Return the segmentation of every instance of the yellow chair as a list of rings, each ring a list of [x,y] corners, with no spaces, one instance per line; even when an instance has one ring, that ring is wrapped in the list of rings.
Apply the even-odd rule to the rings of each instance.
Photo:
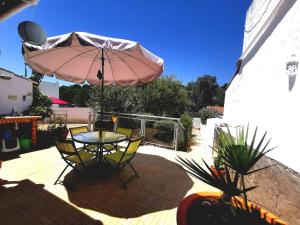
[[[138,178],[139,176],[135,169],[134,168],[131,163],[142,141],[142,137],[134,140],[129,140],[128,144],[125,150],[126,151],[117,151],[113,153],[105,155],[104,154],[104,159],[107,161],[114,167],[116,174],[120,180],[124,188],[127,189],[127,188],[126,184],[134,178]],[[134,173],[134,175],[125,181],[124,182],[120,175],[119,171],[127,165],[128,165],[130,166]]]
[[[85,169],[86,165],[86,162],[94,157],[95,157],[95,155],[91,153],[86,151],[82,148],[76,149],[74,142],[70,140],[65,140],[63,141],[55,141],[55,144],[62,158],[67,164],[67,165],[63,170],[54,183],[54,186],[58,182],[60,178],[69,166],[76,170],[78,172],[79,172],[76,167],[76,165],[80,165],[84,167]]]
[[[71,136],[74,142],[73,136],[77,134],[88,132],[89,132],[88,127],[86,126],[80,126],[82,127],[77,127],[69,128]],[[88,151],[92,151],[92,152],[97,150],[97,145],[93,144],[88,144],[90,145],[84,144],[83,143],[83,147]]]
[[[120,143],[113,145],[115,144],[108,144],[104,146],[104,148],[110,151],[114,150],[121,151],[125,149],[126,149],[126,148],[128,144],[128,140],[130,140],[132,136],[133,130],[134,129],[126,128],[118,127],[117,129],[116,127],[116,132],[119,133],[126,135],[127,141],[124,141]]]

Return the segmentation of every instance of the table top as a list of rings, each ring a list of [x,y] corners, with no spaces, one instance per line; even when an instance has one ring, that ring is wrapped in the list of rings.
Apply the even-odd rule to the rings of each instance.
[[[96,132],[88,132],[77,134],[73,136],[73,140],[80,143],[89,144],[109,144],[121,142],[127,139],[126,135],[119,133],[114,132],[102,131],[102,134],[100,138],[100,132],[98,131],[94,131]]]

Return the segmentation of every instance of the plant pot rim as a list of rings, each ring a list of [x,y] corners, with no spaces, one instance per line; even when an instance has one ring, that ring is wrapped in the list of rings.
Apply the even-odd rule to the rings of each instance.
[[[187,222],[187,214],[189,207],[195,200],[203,198],[207,198],[218,199],[220,198],[222,193],[218,192],[197,192],[199,193],[194,193],[186,197],[179,203],[177,211],[177,225],[188,225]],[[252,202],[248,202],[248,206],[251,208],[255,208],[259,210],[261,214],[261,217],[265,219],[269,224],[274,225],[287,225],[289,224],[277,217],[273,214],[267,210]],[[238,201],[243,201],[242,198],[237,197],[236,199],[240,200]]]

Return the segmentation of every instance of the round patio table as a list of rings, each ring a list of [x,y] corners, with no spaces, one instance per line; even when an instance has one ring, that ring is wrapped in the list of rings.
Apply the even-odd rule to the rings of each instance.
[[[97,160],[98,159],[102,160],[103,150],[104,145],[107,144],[113,144],[121,142],[127,139],[126,135],[119,133],[106,131],[102,131],[100,136],[100,132],[99,131],[95,131],[93,132],[86,132],[74,135],[73,138],[74,141],[85,144],[94,144],[98,146],[97,156]]]

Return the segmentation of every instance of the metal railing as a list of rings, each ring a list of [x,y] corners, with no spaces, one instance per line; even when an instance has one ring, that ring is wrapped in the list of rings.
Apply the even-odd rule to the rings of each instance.
[[[137,134],[145,137],[145,143],[151,144],[163,147],[174,149],[176,151],[178,150],[179,136],[183,134],[184,128],[179,118],[168,117],[139,114],[120,113],[104,112],[104,120],[111,120],[112,115],[117,115],[118,121],[114,128],[115,130],[118,126],[123,127],[131,128],[134,130],[134,134]],[[89,118],[89,125],[90,130],[95,130],[95,123],[100,117],[98,113],[90,113]]]

